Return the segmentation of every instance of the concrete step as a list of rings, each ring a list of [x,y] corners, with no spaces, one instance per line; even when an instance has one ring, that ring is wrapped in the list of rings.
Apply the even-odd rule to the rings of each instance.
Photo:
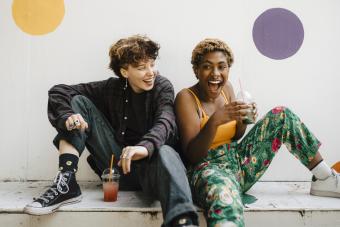
[[[162,215],[160,205],[158,201],[154,201],[140,192],[126,192],[120,191],[116,202],[104,202],[100,182],[80,182],[83,195],[83,199],[81,203],[74,204],[62,207],[58,211],[53,214],[44,216],[33,216],[22,213],[24,206],[31,201],[34,196],[38,196],[48,186],[50,182],[37,181],[35,182],[0,182],[0,227],[7,227],[17,226],[26,227],[43,227],[47,226],[52,227],[73,227],[77,226],[88,227],[92,226],[104,227],[108,226],[123,227],[142,226],[149,227],[160,226],[162,222]],[[247,227],[259,227],[272,226],[279,227],[283,226],[296,227],[304,226],[319,227],[340,227],[340,199],[310,196],[309,193],[310,182],[259,182],[248,192],[258,199],[255,203],[248,205],[245,209],[245,221]],[[202,212],[199,208],[201,226],[206,226]]]

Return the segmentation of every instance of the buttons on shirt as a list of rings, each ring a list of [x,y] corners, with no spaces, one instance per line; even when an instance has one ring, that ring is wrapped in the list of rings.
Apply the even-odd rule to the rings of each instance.
[[[121,135],[123,136],[125,135],[126,125],[126,120],[129,118],[126,116],[124,116],[126,113],[128,106],[127,108],[127,103],[129,102],[127,97],[125,97],[125,101],[126,105],[124,105],[124,109],[123,114],[124,118],[123,116],[124,121],[122,123]]]

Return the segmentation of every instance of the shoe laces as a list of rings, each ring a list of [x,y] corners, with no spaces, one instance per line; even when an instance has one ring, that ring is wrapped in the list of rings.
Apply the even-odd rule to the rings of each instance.
[[[66,172],[67,173],[63,173],[60,171],[59,170],[56,176],[53,181],[53,185],[42,195],[38,198],[33,200],[37,200],[40,199],[47,203],[49,202],[49,199],[54,199],[57,195],[58,197],[58,191],[60,194],[64,194],[68,193],[69,189],[68,183],[67,182],[68,178],[66,178],[70,176],[70,173]],[[66,189],[64,190],[63,191],[63,186]]]

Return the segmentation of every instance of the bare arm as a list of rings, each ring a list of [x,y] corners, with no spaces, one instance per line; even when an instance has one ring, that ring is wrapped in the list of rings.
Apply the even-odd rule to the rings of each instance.
[[[200,119],[198,113],[198,108],[194,99],[190,93],[185,89],[177,94],[175,102],[175,106],[176,118],[178,123],[179,131],[181,139],[181,143],[184,154],[191,163],[196,163],[206,156],[210,146],[214,138],[216,133],[217,127],[210,119],[202,129],[200,129]]]
[[[200,130],[200,119],[198,113],[198,109],[195,100],[187,90],[182,90],[177,96],[175,102],[176,117],[179,129],[182,148],[184,154],[191,163],[196,163],[205,158],[216,134],[218,126],[234,120],[241,121],[244,114],[245,114],[243,109],[247,107],[243,102],[232,102],[217,108],[215,112],[211,116],[203,128]]]

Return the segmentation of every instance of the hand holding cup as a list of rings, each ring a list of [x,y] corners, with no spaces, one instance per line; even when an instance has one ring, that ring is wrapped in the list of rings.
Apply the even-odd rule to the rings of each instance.
[[[242,121],[243,124],[251,124],[255,123],[257,116],[257,110],[256,103],[254,102],[252,97],[249,92],[241,90],[237,95],[236,100],[241,101],[248,105],[250,107],[246,109],[246,113]]]

